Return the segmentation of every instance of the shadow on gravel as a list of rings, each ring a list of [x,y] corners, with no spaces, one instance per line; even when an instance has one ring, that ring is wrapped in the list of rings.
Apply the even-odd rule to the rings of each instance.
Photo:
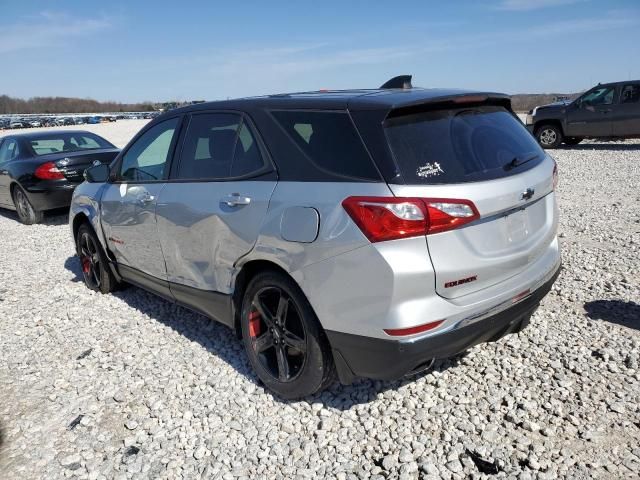
[[[45,212],[43,219],[40,225],[55,226],[64,225],[68,223],[68,208],[63,209],[58,209]],[[15,211],[0,208],[0,216],[14,221],[19,223],[18,217]]]
[[[603,320],[630,328],[640,330],[640,306],[634,302],[627,302],[619,300],[597,300],[585,303],[584,307],[588,317],[594,320]]]
[[[69,271],[76,276],[71,280],[74,282],[84,282],[83,278],[82,271],[79,260],[78,255],[67,258],[64,263],[64,267]]]
[[[255,374],[245,354],[243,344],[231,329],[206,317],[168,301],[135,286],[131,286],[112,294],[128,305],[155,320],[169,327],[186,338],[203,346],[207,351],[221,359],[250,381],[263,388],[265,387]],[[433,371],[441,372],[457,365],[464,354],[456,357],[435,362],[432,369],[397,381],[377,381],[365,379],[358,380],[351,385],[344,386],[336,382],[326,390],[303,400],[311,403],[318,402],[327,407],[342,410],[348,410],[356,405],[371,402],[381,395],[402,385],[416,381]],[[64,266],[75,275],[74,282],[81,282],[83,279],[79,260],[76,255],[66,260]],[[297,402],[284,400],[274,396],[275,400],[283,404],[291,404]]]
[[[610,143],[604,142],[602,143],[593,143],[579,144],[574,146],[570,146],[562,144],[555,149],[559,150],[586,150],[609,151],[640,151],[640,143]]]

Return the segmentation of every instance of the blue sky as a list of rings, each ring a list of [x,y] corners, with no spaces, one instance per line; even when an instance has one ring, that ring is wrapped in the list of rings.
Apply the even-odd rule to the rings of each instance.
[[[598,82],[640,78],[640,1],[556,0],[415,1],[342,1],[252,2],[179,1],[117,2],[67,1],[63,2],[2,0],[0,27],[1,94],[22,97],[58,95],[121,101],[215,99],[280,92],[333,88],[376,87],[395,74],[413,73],[415,85],[427,87],[454,87],[494,90],[508,93],[567,92],[581,91]]]

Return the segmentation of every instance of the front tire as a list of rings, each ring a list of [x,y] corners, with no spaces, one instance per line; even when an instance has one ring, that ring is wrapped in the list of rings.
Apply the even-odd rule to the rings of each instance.
[[[563,136],[560,128],[554,125],[549,124],[543,125],[536,130],[536,138],[541,146],[546,149],[554,149],[558,147],[563,140]]]
[[[43,212],[35,209],[29,200],[25,192],[20,186],[16,186],[13,191],[12,195],[15,208],[20,222],[26,225],[30,225],[40,223],[43,218]]]
[[[270,389],[283,399],[296,399],[313,394],[327,387],[335,379],[335,371],[331,351],[323,330],[310,304],[296,283],[285,275],[275,271],[260,273],[251,280],[244,294],[241,313],[241,325],[243,341],[250,362],[261,381]]]
[[[87,287],[94,291],[105,294],[114,291],[117,287],[117,281],[110,269],[106,255],[93,229],[85,222],[78,230],[76,241],[77,252],[80,259],[84,282]]]

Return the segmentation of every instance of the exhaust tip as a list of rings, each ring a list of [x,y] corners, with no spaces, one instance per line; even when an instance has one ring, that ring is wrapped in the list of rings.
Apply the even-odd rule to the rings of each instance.
[[[405,377],[414,376],[425,372],[431,369],[435,363],[435,359],[430,359],[420,364],[413,369],[405,375]]]

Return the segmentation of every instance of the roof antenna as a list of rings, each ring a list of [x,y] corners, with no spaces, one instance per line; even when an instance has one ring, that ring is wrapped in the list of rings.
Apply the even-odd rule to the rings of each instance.
[[[411,78],[412,80],[412,75],[401,75],[393,78],[384,83],[379,89],[411,89],[412,87]]]

